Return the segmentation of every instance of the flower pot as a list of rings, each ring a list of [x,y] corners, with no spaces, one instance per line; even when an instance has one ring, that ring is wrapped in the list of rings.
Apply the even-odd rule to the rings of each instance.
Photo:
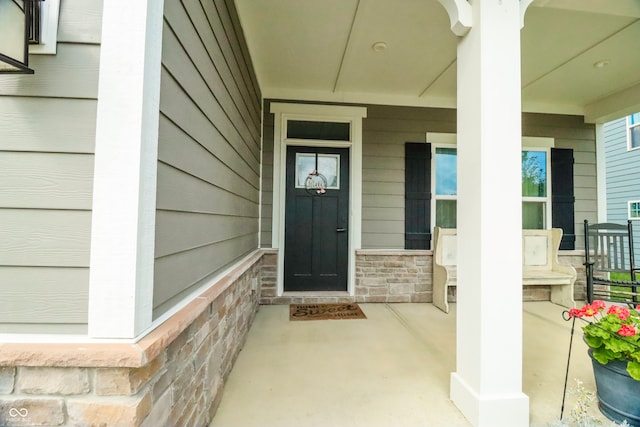
[[[592,355],[592,349],[587,352],[592,360],[598,400],[598,405],[601,412],[608,418],[618,423],[626,420],[629,425],[635,427],[640,427],[640,381],[631,378],[626,369],[627,362],[623,361],[612,361],[605,365],[600,364]]]

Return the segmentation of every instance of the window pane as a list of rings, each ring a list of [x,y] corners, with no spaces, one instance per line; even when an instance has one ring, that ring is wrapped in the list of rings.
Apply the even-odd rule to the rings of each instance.
[[[436,200],[436,226],[447,228],[456,228],[457,202],[454,200]]]
[[[544,221],[545,215],[545,203],[541,202],[523,202],[522,209],[522,219],[523,229],[544,229],[545,227]]]
[[[525,197],[546,197],[546,180],[547,172],[546,151],[522,151],[522,195]]]
[[[629,205],[629,219],[640,219],[640,201],[636,202],[630,202]]]
[[[326,178],[327,182],[327,189],[339,189],[339,154],[318,154],[318,172]]]
[[[311,153],[308,154],[304,153],[296,153],[296,188],[304,188],[306,179],[316,168],[316,159],[315,154]]]
[[[457,153],[455,148],[436,148],[436,156],[435,163],[436,171],[435,175],[436,183],[436,195],[457,195]]]
[[[350,123],[328,122],[309,121],[287,120],[287,138],[320,140],[343,141],[350,141]]]
[[[629,116],[629,122],[631,126],[640,124],[640,112],[638,113],[636,113]]]
[[[640,147],[640,125],[636,125],[635,127],[630,128],[630,147],[632,148],[636,148]]]
[[[325,185],[327,189],[339,189],[340,183],[340,178],[339,174],[340,166],[340,156],[337,154],[318,154],[316,159],[316,154],[312,153],[296,153],[296,188],[305,188],[306,182],[309,176],[315,171],[323,176],[326,181]]]

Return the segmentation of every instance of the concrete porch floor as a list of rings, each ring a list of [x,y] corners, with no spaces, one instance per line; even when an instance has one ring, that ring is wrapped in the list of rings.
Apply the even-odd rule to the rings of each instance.
[[[261,306],[246,342],[229,376],[218,411],[211,427],[362,426],[470,426],[449,398],[449,376],[455,369],[455,303],[448,315],[429,304],[361,304],[367,320],[288,321],[288,306]],[[559,418],[561,406],[571,324],[562,320],[562,307],[546,302],[529,302],[524,304],[524,338],[523,391],[530,397],[530,425],[543,426]],[[569,376],[569,388],[573,387],[576,379],[595,392],[592,370],[578,320],[576,327]],[[569,421],[575,398],[568,394],[563,417]],[[597,409],[594,401],[593,414],[604,421]]]

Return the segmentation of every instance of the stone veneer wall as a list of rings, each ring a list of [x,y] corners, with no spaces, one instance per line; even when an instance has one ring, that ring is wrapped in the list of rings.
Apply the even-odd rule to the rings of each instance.
[[[399,302],[432,302],[432,251],[428,250],[394,251],[370,250],[361,250],[356,252],[356,302],[386,302],[390,303]]]
[[[223,385],[243,344],[258,308],[264,251],[257,251],[197,298],[135,344],[116,343],[52,344],[0,344],[0,426],[46,425],[51,426],[180,426],[193,425],[204,426],[210,423],[221,399]]]
[[[356,250],[356,296],[350,296],[345,293],[334,292],[313,296],[303,296],[291,295],[277,296],[277,251],[273,251],[265,256],[265,263],[261,295],[261,304],[301,304],[305,303],[376,302],[432,302],[432,251],[374,250]]]
[[[356,289],[355,296],[350,296],[345,293],[328,293],[325,295],[305,296],[287,295],[277,297],[277,251],[273,250],[265,256],[261,286],[262,290],[260,304],[301,304],[305,303],[374,302],[388,303],[395,302],[432,302],[432,250],[356,250]],[[574,289],[575,300],[584,300],[586,296],[586,286],[583,250],[560,251],[559,262],[573,265],[577,272],[577,278]],[[550,286],[524,286],[523,293],[523,301],[548,301],[550,297]],[[456,302],[456,287],[449,287],[449,302]]]

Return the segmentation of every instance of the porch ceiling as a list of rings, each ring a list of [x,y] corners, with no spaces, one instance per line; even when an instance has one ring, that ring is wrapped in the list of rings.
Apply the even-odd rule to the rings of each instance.
[[[457,37],[452,33],[447,13],[438,0],[235,0],[256,73],[264,96],[270,98],[377,103],[417,106],[456,107],[456,55]],[[640,0],[535,0],[526,12],[525,25],[521,32],[522,58],[522,97],[524,111],[585,115],[588,122],[603,122],[640,110]],[[373,45],[383,41],[387,48],[377,52]],[[606,65],[600,68],[594,65],[604,61]]]

